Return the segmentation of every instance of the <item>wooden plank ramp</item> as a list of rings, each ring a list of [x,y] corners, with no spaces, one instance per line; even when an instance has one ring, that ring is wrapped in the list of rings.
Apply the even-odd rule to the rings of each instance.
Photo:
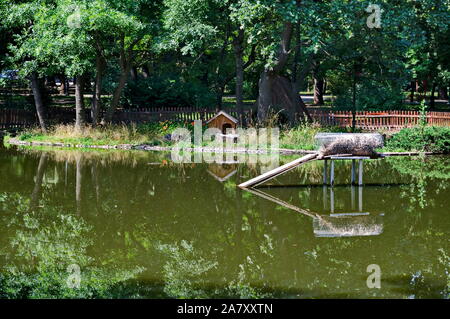
[[[320,154],[316,153],[314,154],[309,154],[293,161],[258,176],[250,180],[245,182],[238,185],[241,188],[248,188],[257,186],[267,181],[287,172],[301,165],[306,163],[317,159]]]

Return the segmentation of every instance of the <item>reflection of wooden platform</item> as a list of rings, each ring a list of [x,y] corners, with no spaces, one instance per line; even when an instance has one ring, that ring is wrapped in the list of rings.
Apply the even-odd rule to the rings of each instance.
[[[372,215],[369,213],[360,214],[348,214],[326,215],[321,215],[321,218],[313,218],[313,229],[315,237],[345,237],[368,236],[373,236],[380,235],[383,231],[382,215]]]
[[[312,212],[306,209],[298,207],[257,189],[244,189],[247,191],[262,198],[266,199],[291,210],[295,211],[312,218],[313,220],[313,229],[315,237],[345,237],[368,236],[373,236],[380,235],[383,231],[383,222],[382,218],[383,214],[372,214],[368,212],[343,213],[326,215]]]

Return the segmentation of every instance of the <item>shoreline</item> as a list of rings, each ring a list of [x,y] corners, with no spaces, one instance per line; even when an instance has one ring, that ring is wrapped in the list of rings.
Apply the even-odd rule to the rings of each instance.
[[[125,144],[111,145],[85,145],[81,144],[59,143],[35,141],[22,141],[12,138],[4,143],[17,146],[42,146],[62,148],[91,149],[118,150],[127,150],[150,151],[164,151],[169,152],[175,149],[175,147],[165,146],[154,146],[142,144],[142,145]],[[259,149],[237,148],[230,149],[207,147],[186,147],[179,150],[190,152],[218,153],[255,154],[263,154],[278,153],[282,155],[309,154],[317,153],[317,151],[307,150],[283,149]]]
[[[32,141],[21,141],[11,137],[6,143],[11,145],[20,146],[41,146],[61,148],[90,149],[117,150],[157,151],[169,152],[175,149],[174,147],[166,146],[154,146],[142,144],[142,145],[125,144],[111,145],[87,145],[79,144],[61,143]],[[273,149],[269,150],[265,149],[257,149],[237,148],[230,149],[207,147],[189,147],[180,149],[185,152],[216,153],[255,154],[264,154],[277,153],[281,155],[290,155],[313,154],[317,153],[318,151],[295,149]],[[436,155],[447,155],[443,153],[409,151],[411,152],[385,152],[379,153],[382,157],[403,156],[418,156],[423,155],[427,156]]]

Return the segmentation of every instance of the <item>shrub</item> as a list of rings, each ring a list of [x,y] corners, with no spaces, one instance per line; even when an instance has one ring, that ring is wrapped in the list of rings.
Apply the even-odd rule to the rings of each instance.
[[[386,150],[416,151],[421,151],[445,153],[450,153],[450,127],[445,127],[428,126],[424,127],[404,128],[399,133],[395,134],[391,139],[386,142]]]
[[[130,108],[161,107],[191,107],[195,106],[200,107],[211,107],[215,105],[215,97],[205,86],[200,83],[194,81],[186,82],[178,78],[174,79],[166,77],[154,77],[146,79],[141,79],[138,81],[130,81],[124,91],[123,100],[123,106]]]

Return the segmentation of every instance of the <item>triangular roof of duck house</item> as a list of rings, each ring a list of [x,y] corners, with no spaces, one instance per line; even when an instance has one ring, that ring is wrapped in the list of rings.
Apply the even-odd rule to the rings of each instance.
[[[226,117],[230,120],[237,124],[238,122],[238,120],[237,119],[226,112],[225,111],[221,111],[217,113],[214,117],[207,121],[207,125],[209,123],[221,115],[225,116]]]

